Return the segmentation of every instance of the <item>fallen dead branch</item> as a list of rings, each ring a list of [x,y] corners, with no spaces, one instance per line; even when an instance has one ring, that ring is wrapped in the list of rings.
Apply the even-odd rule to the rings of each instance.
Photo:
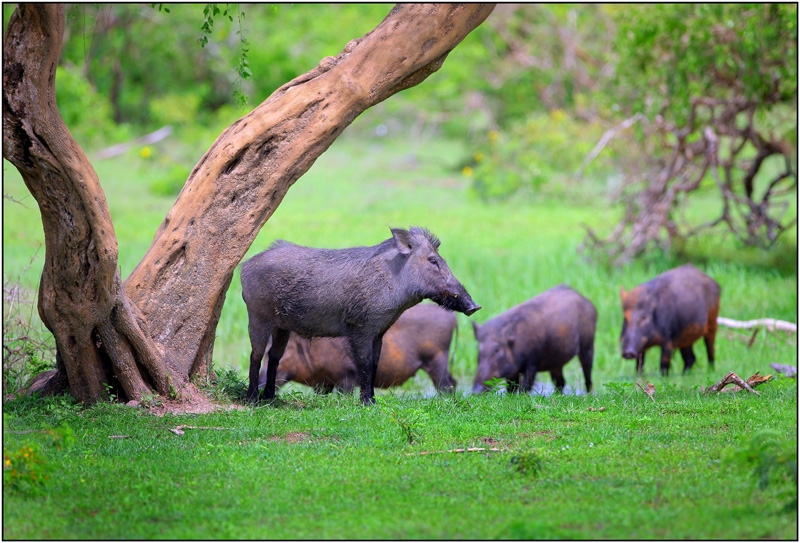
[[[722,380],[707,389],[703,389],[703,394],[725,392],[737,392],[743,390],[759,395],[761,394],[752,388],[771,379],[773,375],[762,376],[757,372],[745,381],[734,372],[729,372]],[[735,384],[733,388],[726,390],[721,390],[729,384]]]
[[[185,425],[180,425],[175,428],[169,428],[169,431],[175,434],[180,436],[185,434],[184,429],[203,430],[229,430],[232,428],[216,427],[193,426]]]
[[[723,317],[718,317],[717,321],[718,325],[736,329],[755,329],[765,328],[771,332],[778,330],[793,333],[797,333],[797,325],[791,322],[779,320],[771,318],[758,319],[745,321],[739,321]]]
[[[471,447],[469,448],[463,448],[446,450],[438,451],[424,451],[417,453],[408,453],[407,456],[449,453],[481,452],[487,451],[490,452],[498,452],[502,449],[496,448]]]
[[[115,145],[104,149],[97,152],[95,156],[99,159],[107,159],[124,153],[131,148],[141,145],[147,145],[157,143],[172,134],[173,130],[172,126],[167,125],[151,133],[134,139],[128,142]]]

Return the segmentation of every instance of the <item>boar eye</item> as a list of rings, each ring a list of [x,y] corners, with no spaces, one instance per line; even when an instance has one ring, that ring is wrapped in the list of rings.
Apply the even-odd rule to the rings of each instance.
[[[438,262],[435,257],[431,256],[428,259],[429,262],[434,265],[438,267]]]

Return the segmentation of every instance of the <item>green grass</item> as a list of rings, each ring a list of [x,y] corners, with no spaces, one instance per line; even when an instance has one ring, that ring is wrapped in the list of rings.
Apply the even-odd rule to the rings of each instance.
[[[734,319],[775,318],[797,322],[797,252],[795,231],[769,253],[746,249],[727,238],[707,236],[689,244],[684,255],[652,254],[625,267],[609,268],[587,262],[576,250],[584,236],[583,223],[606,233],[619,217],[607,201],[572,206],[568,198],[483,203],[472,196],[458,167],[467,152],[452,142],[355,141],[344,138],[337,142],[289,192],[246,256],[252,256],[278,238],[319,247],[369,246],[389,237],[389,226],[425,225],[442,239],[441,255],[483,309],[472,317],[480,323],[560,282],[569,284],[594,301],[599,313],[595,350],[595,395],[554,397],[503,395],[426,397],[431,381],[421,375],[397,390],[379,392],[377,407],[361,408],[356,395],[319,397],[300,385],[284,388],[276,405],[215,414],[152,417],[139,410],[105,404],[82,410],[63,399],[4,402],[4,454],[34,443],[50,468],[50,482],[27,490],[4,484],[4,538],[108,538],[487,539],[491,538],[698,539],[797,538],[797,514],[781,511],[797,490],[778,465],[768,486],[760,489],[754,469],[772,464],[744,461],[763,435],[773,436],[783,457],[797,451],[797,389],[795,380],[781,378],[758,387],[762,395],[700,396],[699,390],[734,370],[745,378],[755,372],[771,373],[770,362],[797,365],[796,338],[761,332],[752,347],[722,328],[717,338],[717,367],[710,372],[700,342],[696,371],[683,377],[680,355],[673,360],[673,375],[662,379],[657,372],[657,349],[648,353],[644,375],[658,390],[653,402],[635,387],[634,364],[619,357],[620,285],[629,288],[687,260],[694,262],[722,284],[721,315]],[[116,227],[123,278],[138,264],[174,198],[151,194],[148,188],[175,143],[167,143],[146,160],[135,150],[121,158],[95,163]],[[4,277],[35,291],[44,256],[43,247],[26,270],[43,238],[37,208],[13,167],[4,162],[4,192],[24,201],[24,207],[4,200]],[[247,318],[237,274],[230,287],[217,332],[213,364],[224,375],[229,367],[242,375],[248,359]],[[477,347],[467,318],[461,314],[451,370],[461,386],[470,386],[475,371]],[[15,433],[63,426],[75,435],[71,446],[42,433]],[[580,387],[582,370],[575,360],[566,366],[566,383]],[[418,454],[473,446],[501,448],[496,452]],[[186,430],[182,437],[168,431],[181,423],[225,430]]]
[[[792,483],[777,469],[771,484],[759,491],[751,465],[739,458],[750,449],[753,437],[768,429],[780,434],[785,452],[796,451],[796,419],[796,381],[784,378],[761,386],[762,396],[725,394],[709,398],[671,386],[658,391],[654,403],[630,384],[598,396],[445,396],[421,400],[410,395],[384,396],[375,408],[362,408],[353,396],[292,395],[275,406],[200,416],[150,416],[139,410],[106,404],[83,410],[54,402],[17,401],[6,406],[6,431],[68,424],[77,439],[71,447],[46,449],[47,459],[55,468],[40,494],[22,494],[4,490],[4,538],[151,539],[193,538],[300,539],[527,539],[580,538],[603,539],[735,539],[796,537],[796,515],[781,510],[791,498]],[[6,432],[4,447],[13,448],[37,435]],[[220,429],[186,429],[181,437],[168,431],[182,424]],[[500,451],[447,452],[465,447],[496,448]],[[409,443],[401,422],[414,428],[415,443]]]

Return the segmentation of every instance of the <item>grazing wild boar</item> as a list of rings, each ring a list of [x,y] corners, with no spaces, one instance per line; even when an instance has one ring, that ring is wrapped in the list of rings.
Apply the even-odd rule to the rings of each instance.
[[[710,369],[714,363],[714,347],[720,298],[720,286],[711,278],[689,263],[663,273],[627,292],[622,287],[621,298],[624,317],[621,336],[622,356],[626,359],[637,359],[637,375],[642,376],[645,350],[658,344],[661,348],[660,370],[662,375],[668,375],[673,351],[679,348],[684,362],[684,373],[692,367],[696,359],[691,345],[699,339],[704,338]]]
[[[432,304],[418,304],[405,311],[387,331],[384,337],[374,387],[381,388],[400,386],[421,369],[427,373],[438,391],[451,391],[458,385],[448,369],[449,348],[457,321],[455,314]],[[276,386],[280,387],[288,381],[293,381],[313,387],[317,392],[329,393],[335,388],[349,394],[358,383],[358,373],[347,342],[345,338],[304,338],[292,333],[276,375]],[[263,387],[266,382],[266,367],[262,367],[258,386]]]
[[[450,270],[438,252],[439,240],[425,228],[413,227],[409,230],[391,228],[392,237],[375,246],[343,249],[319,249],[300,246],[284,241],[277,241],[267,250],[253,257],[241,266],[242,295],[247,307],[251,347],[248,400],[254,403],[258,398],[259,369],[270,337],[272,341],[268,354],[266,382],[262,394],[267,399],[274,398],[277,368],[292,331],[303,337],[346,337],[359,375],[362,404],[374,404],[374,383],[384,334],[405,310],[427,298],[446,308],[470,315],[480,308]]]
[[[587,394],[592,389],[591,376],[597,313],[593,303],[568,286],[560,285],[545,292],[504,312],[481,326],[473,321],[473,326],[479,346],[477,370],[473,386],[473,393],[486,390],[485,381],[495,378],[503,378],[507,380],[511,388],[521,387],[523,391],[530,392],[538,371],[549,371],[558,391],[562,392],[565,385],[563,366],[577,355],[582,366]]]

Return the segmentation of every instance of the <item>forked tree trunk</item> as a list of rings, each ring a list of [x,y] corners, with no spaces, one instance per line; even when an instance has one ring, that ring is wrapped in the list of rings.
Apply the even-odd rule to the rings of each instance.
[[[279,88],[268,99],[223,132],[193,170],[177,200],[160,227],[148,252],[123,285],[118,274],[116,240],[102,188],[88,159],[66,129],[56,106],[54,84],[64,26],[64,6],[37,4],[18,7],[7,30],[3,68],[3,155],[17,167],[40,207],[45,233],[46,254],[39,299],[40,316],[57,340],[59,370],[36,386],[42,390],[56,390],[68,381],[71,394],[87,404],[102,399],[105,383],[120,384],[122,399],[137,399],[152,389],[163,395],[181,388],[193,374],[205,374],[211,358],[216,327],[234,269],[290,187],[361,112],[402,90],[418,84],[440,67],[449,52],[491,13],[494,5],[416,4],[395,6],[381,24],[362,38],[351,41],[337,57],[323,58],[318,67]]]

